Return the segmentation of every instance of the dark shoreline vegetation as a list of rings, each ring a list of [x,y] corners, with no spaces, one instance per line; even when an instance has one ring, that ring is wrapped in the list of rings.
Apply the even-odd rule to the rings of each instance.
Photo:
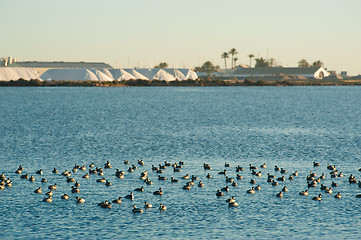
[[[0,81],[0,87],[22,87],[26,86],[41,87],[133,87],[156,86],[164,86],[168,87],[185,86],[195,87],[210,86],[342,86],[361,85],[361,79],[349,80],[331,80],[327,79],[321,80],[314,79],[300,80],[295,80],[289,81],[285,80],[279,81],[266,81],[261,79],[257,80],[245,79],[246,80],[230,79],[223,79],[205,78],[205,79],[177,81],[171,81],[171,82],[155,80],[152,81],[148,80],[138,80],[116,81],[109,82],[89,81],[52,81],[30,80],[30,81],[21,79],[14,81]]]

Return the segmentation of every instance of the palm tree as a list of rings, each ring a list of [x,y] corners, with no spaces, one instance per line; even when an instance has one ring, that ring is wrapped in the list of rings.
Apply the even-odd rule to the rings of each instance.
[[[234,60],[234,56],[239,53],[237,51],[235,48],[233,48],[229,51],[229,55],[230,53],[232,57],[232,70],[234,66],[234,64],[233,66]]]
[[[324,65],[322,61],[318,60],[318,61],[313,62],[312,66],[315,67],[322,67]]]
[[[309,64],[306,59],[301,59],[298,63],[298,67],[309,67]]]
[[[252,58],[256,57],[252,54],[249,54],[248,56],[250,59],[250,67],[253,67],[251,66],[252,60]]]
[[[271,58],[267,61],[269,62],[269,66],[272,67],[275,65],[275,59],[273,58]]]
[[[233,59],[234,63],[234,67],[236,67],[236,63],[239,59],[236,57]]]
[[[227,69],[227,66],[226,59],[229,58],[229,54],[226,52],[224,52],[221,56],[221,58],[223,58],[225,62],[225,69]]]

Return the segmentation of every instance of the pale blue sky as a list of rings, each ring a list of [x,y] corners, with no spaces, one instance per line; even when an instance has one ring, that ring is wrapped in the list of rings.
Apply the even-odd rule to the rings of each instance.
[[[192,67],[201,65],[204,61],[209,60],[224,67],[221,54],[233,47],[238,50],[239,63],[249,64],[248,54],[252,53],[259,57],[273,57],[282,66],[296,66],[301,57],[311,62],[321,59],[329,70],[345,70],[354,75],[361,73],[361,0],[305,0],[301,1],[291,0],[176,0],[63,0],[59,1],[39,0],[0,0],[1,33],[0,44],[0,56],[12,56],[21,60],[102,61],[106,62],[115,67],[150,67],[164,61],[175,67]]]

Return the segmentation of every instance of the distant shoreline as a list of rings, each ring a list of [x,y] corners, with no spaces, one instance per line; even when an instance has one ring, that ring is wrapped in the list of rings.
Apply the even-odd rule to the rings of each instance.
[[[151,86],[178,87],[176,86],[185,87],[187,86],[192,87],[215,86],[356,86],[361,86],[361,79],[351,80],[319,80],[315,79],[286,81],[274,81],[254,80],[244,79],[246,80],[218,79],[202,79],[196,80],[174,81],[169,82],[156,80],[151,81],[147,80],[138,80],[116,81],[109,82],[89,81],[49,81],[31,80],[29,81],[20,79],[15,81],[0,81],[0,87],[72,87],[142,87]]]

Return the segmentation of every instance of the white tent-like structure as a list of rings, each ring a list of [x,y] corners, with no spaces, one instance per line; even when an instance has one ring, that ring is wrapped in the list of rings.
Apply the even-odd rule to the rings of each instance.
[[[131,74],[123,69],[109,69],[109,72],[112,74],[112,78],[115,80],[119,81],[126,80],[126,81],[129,80],[134,79],[135,81],[136,77]]]
[[[170,81],[174,81],[176,80],[175,76],[172,75],[166,71],[162,69],[159,69],[157,73],[153,76],[153,80]]]
[[[57,81],[99,81],[97,75],[92,72],[91,70],[87,69],[49,69],[41,75],[41,78],[46,81],[56,80]]]
[[[175,80],[181,81],[186,80],[186,76],[180,71],[177,69],[162,69],[165,71],[170,74],[174,77],[174,81]]]
[[[34,68],[11,67],[10,67],[0,67],[0,81],[6,81],[23,79],[26,80],[36,79],[40,79],[39,75],[36,72]]]
[[[92,71],[96,76],[99,82],[100,81],[113,81],[112,77],[107,76],[106,74],[99,70],[95,69],[90,69],[90,71]]]
[[[137,71],[138,70],[132,69],[122,69],[125,71],[134,76],[135,79],[147,80],[151,80],[150,79]]]

